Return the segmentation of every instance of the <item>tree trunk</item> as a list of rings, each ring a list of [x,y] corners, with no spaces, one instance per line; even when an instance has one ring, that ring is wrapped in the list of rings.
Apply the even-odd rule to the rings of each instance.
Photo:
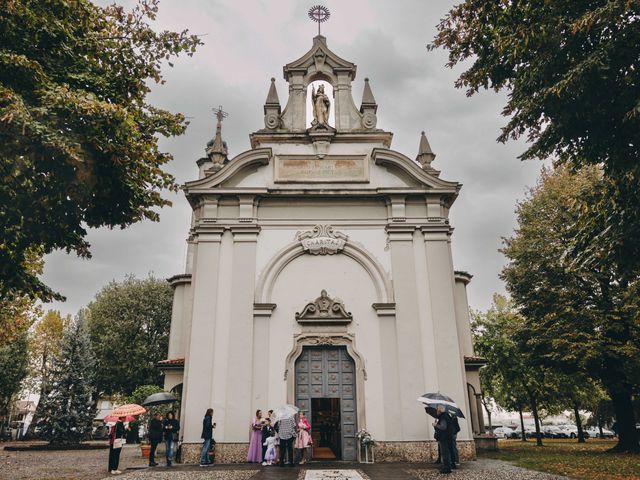
[[[579,407],[576,401],[573,406],[575,418],[576,418],[576,424],[578,432],[578,443],[585,443],[584,430],[583,432],[582,424],[579,412]]]
[[[609,389],[609,394],[612,400],[616,418],[617,425],[618,443],[611,451],[618,452],[640,453],[640,446],[638,442],[638,435],[635,426],[635,420],[630,388],[625,388],[615,388]]]
[[[524,423],[523,417],[522,406],[519,406],[519,415],[520,419],[522,436],[521,441],[526,442],[526,437]]]
[[[540,430],[540,423],[538,414],[537,403],[536,397],[532,395],[530,396],[531,400],[532,410],[534,416],[534,420],[536,432],[536,446],[543,446],[542,440],[542,436]]]
[[[480,400],[487,414],[489,426],[489,431],[491,435],[493,435],[492,418],[491,411],[488,404],[489,404],[489,400],[486,400],[482,397],[480,397]],[[485,432],[480,432],[481,434]]]
[[[597,424],[599,431],[600,438],[602,438],[604,437],[603,430],[603,424],[602,415],[599,407],[597,418]]]

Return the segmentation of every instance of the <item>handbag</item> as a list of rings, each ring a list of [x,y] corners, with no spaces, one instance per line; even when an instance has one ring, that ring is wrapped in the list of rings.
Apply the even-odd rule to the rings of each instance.
[[[124,438],[116,438],[115,440],[114,438],[113,448],[115,449],[119,449],[123,447],[126,443],[126,439]]]

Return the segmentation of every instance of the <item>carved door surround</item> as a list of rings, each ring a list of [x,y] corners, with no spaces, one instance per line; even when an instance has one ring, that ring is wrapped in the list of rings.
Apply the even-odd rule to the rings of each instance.
[[[364,395],[364,383],[367,377],[364,360],[362,356],[355,347],[355,338],[353,334],[342,332],[307,332],[294,335],[293,340],[293,348],[287,356],[285,362],[284,378],[287,385],[287,403],[294,404],[296,399],[295,384],[295,362],[302,353],[304,347],[338,346],[342,346],[346,347],[347,352],[354,362],[355,366],[356,408],[358,429],[366,428],[366,423]]]

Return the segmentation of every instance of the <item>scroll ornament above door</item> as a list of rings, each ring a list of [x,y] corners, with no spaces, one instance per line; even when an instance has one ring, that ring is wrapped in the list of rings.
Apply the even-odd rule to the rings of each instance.
[[[312,302],[307,304],[301,313],[295,313],[296,322],[304,324],[329,324],[334,325],[347,324],[352,321],[352,314],[346,311],[343,302],[338,299],[333,299],[328,296],[327,292],[323,289],[320,296]]]

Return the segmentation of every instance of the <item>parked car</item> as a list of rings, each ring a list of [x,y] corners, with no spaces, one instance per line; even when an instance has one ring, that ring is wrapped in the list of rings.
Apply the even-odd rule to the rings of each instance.
[[[559,425],[558,428],[560,428],[563,432],[567,434],[568,438],[577,438],[578,434],[578,430],[576,426],[574,425]],[[589,438],[589,435],[586,430],[583,429],[583,431],[585,438]]]
[[[547,425],[543,426],[541,430],[545,438],[568,438],[568,434],[564,431],[558,427],[553,425]]]
[[[525,438],[536,438],[536,431],[535,426],[531,425],[525,425]],[[522,438],[522,431],[520,427],[517,427],[514,431],[516,435],[515,439],[516,438]]]
[[[610,430],[603,428],[602,431],[602,436],[600,433],[600,429],[597,427],[591,427],[585,430],[589,435],[590,437],[597,438],[614,438],[615,434]]]
[[[518,438],[517,435],[513,429],[509,427],[498,427],[493,429],[493,432],[496,437],[501,438],[510,439],[514,438]]]

